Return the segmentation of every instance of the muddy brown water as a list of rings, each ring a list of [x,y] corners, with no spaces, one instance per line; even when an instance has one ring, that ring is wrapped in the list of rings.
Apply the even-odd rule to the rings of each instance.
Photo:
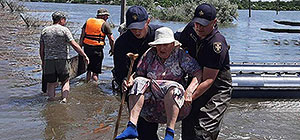
[[[41,27],[26,28],[25,24],[19,17],[18,13],[11,13],[6,9],[1,9],[0,15],[1,23],[0,27],[1,31],[0,36],[0,78],[0,113],[0,129],[1,139],[111,139],[119,103],[119,96],[115,96],[111,91],[110,81],[102,81],[96,84],[92,83],[85,84],[83,81],[84,77],[78,78],[71,81],[71,96],[67,104],[61,104],[57,102],[47,102],[47,97],[41,94],[41,71],[39,53],[39,39]],[[126,119],[128,115],[125,109],[122,117]],[[126,120],[121,122],[121,129],[126,124]],[[110,93],[106,93],[101,89],[102,85],[106,91],[110,91]],[[59,93],[59,86],[56,92]],[[103,68],[107,70],[112,68]]]
[[[97,83],[84,83],[84,75],[72,80],[71,85],[70,98],[68,104],[61,104],[58,102],[47,102],[47,97],[41,94],[41,80],[40,61],[38,52],[39,46],[39,35],[42,27],[32,28],[27,28],[24,22],[15,14],[9,13],[7,9],[0,9],[0,104],[0,140],[21,140],[47,139],[64,140],[62,139],[87,140],[95,139],[104,140],[111,140],[120,102],[120,97],[111,91],[111,67],[107,66],[103,68],[104,73],[100,77],[101,80]],[[221,132],[218,139],[222,140],[229,139],[263,140],[276,139],[291,139],[295,140],[300,138],[300,99],[233,99],[228,110],[225,115]],[[126,124],[128,116],[128,111],[124,108],[119,131],[122,131]],[[180,139],[180,123],[177,123],[175,139]],[[165,127],[161,125],[158,131],[160,138],[163,139]],[[59,88],[55,92],[59,92]]]

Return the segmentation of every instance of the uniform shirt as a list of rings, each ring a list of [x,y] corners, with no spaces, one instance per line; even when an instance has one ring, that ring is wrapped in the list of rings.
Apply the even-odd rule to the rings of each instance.
[[[194,77],[200,70],[200,68],[196,60],[187,54],[186,54],[184,50],[179,47],[175,47],[170,56],[166,59],[164,63],[162,62],[160,57],[157,55],[157,51],[155,47],[152,47],[145,53],[139,62],[137,66],[136,75],[141,76],[151,79],[158,80],[170,80],[175,81],[183,85],[184,84],[183,80],[184,76],[188,73]]]
[[[190,55],[196,59],[200,66],[206,67],[214,69],[218,69],[222,71],[228,70],[230,69],[229,58],[229,49],[226,41],[223,35],[218,31],[217,27],[205,38],[201,40],[194,30],[194,23],[190,22],[185,28],[180,35],[180,39],[178,40],[182,43],[182,47],[186,50],[187,50]]]
[[[113,71],[115,79],[118,84],[121,84],[124,79],[127,75],[129,69],[130,61],[126,54],[130,52],[135,54],[139,54],[139,57],[137,58],[133,67],[133,72],[135,71],[137,63],[142,55],[151,47],[147,43],[154,41],[155,33],[156,29],[157,29],[163,26],[153,25],[149,25],[148,27],[148,31],[145,38],[139,39],[134,36],[130,30],[128,30],[121,35],[116,41],[115,43],[113,59],[114,59],[114,69]]]
[[[59,24],[54,24],[43,29],[41,35],[40,39],[40,43],[42,43],[43,41],[44,47],[44,58],[45,60],[62,59],[69,59],[69,42],[73,40],[75,40],[74,39],[69,29]]]

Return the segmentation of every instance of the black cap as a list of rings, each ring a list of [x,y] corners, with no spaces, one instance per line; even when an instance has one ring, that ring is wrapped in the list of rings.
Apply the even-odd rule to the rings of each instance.
[[[196,8],[193,19],[193,22],[196,22],[202,25],[203,26],[207,26],[210,22],[216,18],[216,11],[215,7],[209,4],[205,3],[202,3],[204,4],[201,4]]]
[[[148,18],[148,14],[145,8],[141,6],[133,6],[129,8],[126,13],[126,27],[129,29],[143,29]]]
[[[68,16],[66,14],[60,11],[57,11],[53,13],[52,16],[52,20],[54,21],[58,21],[63,18],[66,18]]]

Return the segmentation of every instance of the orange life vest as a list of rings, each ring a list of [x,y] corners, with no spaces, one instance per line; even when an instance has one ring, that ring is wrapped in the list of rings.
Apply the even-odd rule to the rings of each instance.
[[[83,42],[84,43],[88,45],[98,46],[100,45],[104,46],[105,44],[105,35],[102,31],[102,26],[105,21],[103,19],[89,18],[86,23],[85,32],[85,36]]]

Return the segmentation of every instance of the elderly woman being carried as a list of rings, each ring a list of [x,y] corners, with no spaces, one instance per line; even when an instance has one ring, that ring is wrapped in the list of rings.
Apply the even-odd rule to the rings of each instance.
[[[116,137],[116,140],[131,138],[137,138],[138,136],[136,126],[139,115],[149,122],[161,123],[165,123],[167,124],[165,140],[172,140],[174,137],[174,129],[176,121],[180,121],[189,114],[191,108],[192,96],[198,85],[201,83],[202,71],[197,62],[180,48],[180,44],[174,37],[172,30],[166,27],[161,27],[155,31],[155,40],[149,43],[152,47],[143,55],[138,64],[136,72],[131,77],[128,81],[124,81],[122,87],[124,92],[131,87],[129,94],[129,99],[130,119],[126,129],[120,135]],[[192,82],[188,85],[187,89],[184,88],[185,80],[184,78],[187,74],[193,76]]]

